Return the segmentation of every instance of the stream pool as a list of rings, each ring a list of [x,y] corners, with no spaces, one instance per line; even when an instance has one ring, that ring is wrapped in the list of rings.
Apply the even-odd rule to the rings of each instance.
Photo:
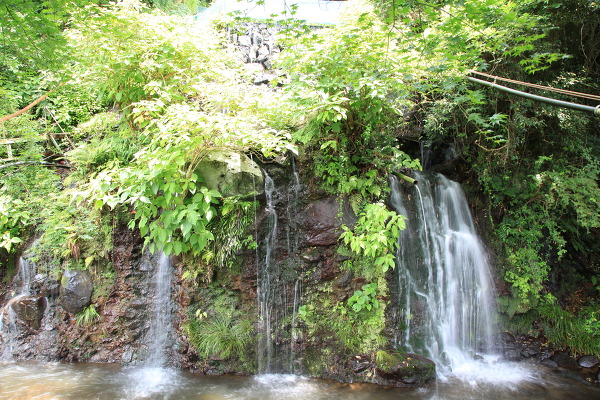
[[[117,365],[103,364],[68,364],[27,362],[0,364],[0,399],[23,400],[75,399],[79,400],[106,399],[174,399],[211,400],[236,399],[276,400],[294,399],[303,400],[340,399],[347,400],[388,399],[475,400],[488,399],[492,400],[566,399],[570,400],[587,399],[600,399],[600,389],[536,366],[521,364],[504,364],[491,368],[476,368],[459,372],[460,380],[455,376],[448,376],[429,388],[415,389],[386,388],[367,384],[341,384],[333,381],[310,379],[293,375],[261,375],[253,377],[223,376],[209,377],[163,368],[123,368]]]

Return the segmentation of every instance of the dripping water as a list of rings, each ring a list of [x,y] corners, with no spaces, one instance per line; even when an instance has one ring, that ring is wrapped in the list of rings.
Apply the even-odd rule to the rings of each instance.
[[[301,333],[298,329],[299,322],[297,315],[302,294],[302,284],[301,273],[295,269],[294,258],[298,245],[297,228],[296,224],[297,206],[300,188],[298,173],[292,159],[293,177],[285,186],[277,186],[268,173],[264,172],[265,208],[260,237],[257,236],[257,296],[258,318],[258,372],[262,374],[271,373],[294,373],[294,362],[297,352],[296,343]]]

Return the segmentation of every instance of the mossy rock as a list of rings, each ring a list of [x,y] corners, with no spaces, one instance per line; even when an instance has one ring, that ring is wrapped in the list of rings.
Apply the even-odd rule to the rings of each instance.
[[[402,355],[388,355],[379,363],[376,368],[377,377],[376,381],[381,384],[400,387],[405,386],[422,386],[435,380],[436,374],[436,367],[433,361],[421,356],[414,354],[409,353]]]
[[[223,197],[242,196],[243,197],[262,194],[264,190],[264,180],[262,172],[259,166],[254,161],[244,154],[239,152],[224,150],[212,151],[199,163],[196,172],[204,179],[204,185],[210,189],[219,191]]]

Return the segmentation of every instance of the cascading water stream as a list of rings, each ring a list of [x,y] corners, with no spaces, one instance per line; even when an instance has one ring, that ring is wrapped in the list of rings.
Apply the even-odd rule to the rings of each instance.
[[[135,368],[130,373],[132,385],[126,389],[126,397],[135,399],[142,398],[148,398],[157,393],[161,393],[162,398],[169,398],[171,392],[175,390],[174,386],[180,377],[175,370],[167,368],[168,362],[168,351],[171,346],[173,338],[171,288],[173,272],[172,264],[168,256],[161,252],[154,255],[146,254],[143,259],[141,269],[151,271],[152,275],[149,283],[153,290],[149,292],[153,295],[152,306],[148,318],[150,325],[144,340],[147,352],[141,368]]]
[[[34,275],[36,269],[36,265],[28,260],[21,257],[18,263],[18,268],[19,288],[16,293],[0,311],[0,344],[2,344],[2,350],[0,353],[0,360],[5,361],[12,360],[16,348],[19,331],[17,325],[17,317],[13,305],[20,300],[30,295],[31,291],[32,276]]]
[[[397,264],[399,287],[399,301],[402,317],[402,343],[409,351],[423,354],[435,361],[441,374],[457,370],[464,364],[472,361],[477,354],[488,352],[492,343],[492,317],[494,313],[493,285],[486,253],[476,233],[464,194],[459,184],[438,174],[432,175],[418,173],[416,177],[419,183],[405,193],[397,181],[393,179],[391,202],[397,213],[408,216],[406,229],[400,234]]]
[[[257,295],[258,317],[258,370],[259,374],[280,373],[290,373],[294,371],[294,362],[296,355],[295,343],[299,335],[297,315],[302,293],[302,282],[301,275],[295,268],[293,257],[298,245],[297,241],[295,220],[300,184],[297,172],[294,167],[294,178],[284,186],[276,187],[275,181],[264,171],[265,210],[261,225],[260,233],[257,237]]]
[[[145,364],[152,367],[164,367],[167,363],[167,358],[166,351],[171,340],[172,325],[171,289],[172,277],[172,267],[168,256],[161,252],[158,256],[155,268],[154,279],[155,294],[150,327],[147,336],[147,344],[149,351]]]
[[[266,207],[265,211],[267,215],[268,227],[268,232],[264,241],[264,259],[259,261],[260,267],[258,272],[257,293],[257,297],[259,304],[259,324],[258,328],[260,333],[258,347],[258,369],[259,373],[265,373],[272,372],[272,367],[273,345],[271,328],[273,301],[273,292],[272,281],[275,277],[273,275],[273,262],[272,258],[277,232],[277,226],[278,218],[276,210],[273,203],[273,195],[275,188],[272,178],[265,171],[265,185]]]

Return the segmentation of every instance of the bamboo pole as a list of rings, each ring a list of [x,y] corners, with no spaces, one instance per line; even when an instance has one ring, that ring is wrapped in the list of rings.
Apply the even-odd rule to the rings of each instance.
[[[410,177],[399,172],[392,172],[392,174],[405,181],[411,184],[417,185],[418,183],[418,181],[413,178]]]

